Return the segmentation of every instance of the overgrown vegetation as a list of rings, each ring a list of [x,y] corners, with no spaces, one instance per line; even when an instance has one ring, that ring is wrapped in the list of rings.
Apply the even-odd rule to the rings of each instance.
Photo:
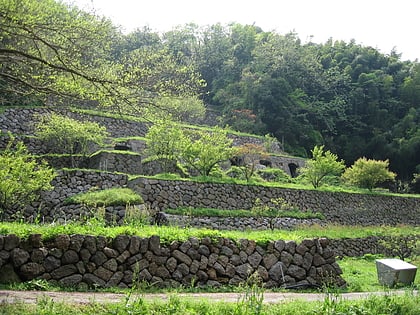
[[[36,126],[36,136],[41,140],[51,153],[66,153],[72,155],[77,154],[88,155],[90,146],[95,145],[102,146],[108,134],[105,127],[101,126],[97,123],[87,121],[83,122],[57,114],[53,113],[52,114],[39,117],[39,121]],[[75,167],[74,162],[72,158],[72,166]]]
[[[324,152],[324,146],[315,146],[312,151],[312,157],[300,171],[303,177],[311,183],[314,188],[320,187],[328,176],[338,176],[344,171],[345,165],[343,160],[338,160],[338,156],[332,153],[328,150]]]
[[[256,216],[272,218],[279,218],[284,217],[300,219],[324,219],[324,217],[321,213],[303,212],[298,210],[288,209],[278,209],[272,208],[267,210],[262,213],[257,213],[253,210],[242,210],[238,209],[234,210],[224,210],[208,208],[190,208],[186,208],[170,209],[166,209],[165,212],[170,214],[181,215],[196,217],[208,216],[211,217],[254,217]]]
[[[36,199],[41,191],[49,190],[53,189],[51,182],[55,176],[55,172],[45,161],[37,162],[34,157],[27,150],[25,145],[21,141],[16,142],[12,135],[9,134],[10,141],[4,150],[0,154],[0,212],[13,207],[17,208],[22,207]]]
[[[388,170],[389,165],[389,161],[379,161],[363,157],[358,159],[351,167],[346,169],[343,175],[343,178],[352,184],[362,188],[366,188],[370,191],[379,184],[383,183],[387,181],[392,181],[396,178],[396,174]]]
[[[291,231],[281,230],[274,230],[258,231],[250,230],[242,232],[240,231],[222,231],[205,229],[187,228],[181,228],[174,226],[162,226],[140,225],[135,221],[132,225],[129,221],[125,226],[109,226],[101,221],[99,222],[93,219],[85,222],[76,222],[65,224],[29,224],[17,222],[0,222],[0,234],[15,234],[22,238],[26,238],[31,234],[42,234],[44,239],[50,239],[60,234],[78,234],[101,235],[107,237],[114,237],[119,234],[136,235],[143,237],[149,237],[153,235],[159,235],[162,243],[169,244],[173,241],[184,241],[191,237],[201,238],[208,237],[215,239],[221,237],[230,238],[234,240],[247,239],[254,240],[260,244],[266,244],[267,242],[280,239],[301,241],[306,238],[313,238],[326,237],[331,239],[352,238],[361,238],[371,236],[386,236],[392,233],[396,233],[401,236],[408,235],[420,236],[420,227],[404,226],[398,227],[397,233],[393,227],[385,227],[335,226],[331,225],[327,226],[317,226],[305,227],[303,226]]]
[[[78,194],[68,198],[65,202],[68,204],[83,204],[89,206],[97,207],[106,206],[114,206],[123,205],[121,206],[143,204],[143,200],[141,196],[132,190],[128,188],[109,188],[111,189],[97,190],[92,190],[85,193]]]
[[[251,288],[237,303],[218,302],[207,300],[200,300],[189,298],[180,298],[175,295],[170,295],[168,300],[149,300],[141,296],[130,296],[119,303],[109,303],[101,304],[93,301],[86,304],[73,304],[61,302],[55,302],[47,296],[39,299],[35,305],[20,303],[2,305],[2,314],[19,315],[43,314],[48,315],[59,314],[64,315],[111,314],[132,315],[130,314],[146,315],[150,314],[173,315],[195,314],[200,315],[225,315],[229,314],[242,315],[287,315],[291,314],[300,315],[312,314],[316,315],[337,314],[367,314],[372,315],[393,314],[416,315],[420,313],[420,296],[411,292],[401,296],[394,295],[390,293],[383,296],[373,296],[358,300],[343,300],[338,294],[328,293],[323,301],[310,302],[294,301],[288,301],[271,304],[263,304],[261,299],[264,295]]]

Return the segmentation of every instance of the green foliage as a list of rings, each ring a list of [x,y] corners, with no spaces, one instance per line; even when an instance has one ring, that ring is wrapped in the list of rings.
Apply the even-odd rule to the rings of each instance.
[[[64,225],[50,224],[28,224],[17,222],[0,222],[0,235],[13,234],[25,239],[31,234],[42,234],[43,240],[51,239],[60,234],[77,234],[100,235],[111,238],[121,234],[132,235],[137,235],[143,237],[149,237],[153,235],[159,235],[163,244],[169,244],[174,241],[183,241],[187,240],[191,237],[201,238],[208,237],[215,239],[222,237],[230,238],[234,240],[247,239],[254,240],[262,244],[280,239],[300,241],[306,238],[317,238],[324,237],[333,239],[352,238],[361,238],[371,236],[387,236],[391,231],[395,232],[395,228],[388,227],[332,226],[315,226],[307,227],[303,226],[293,231],[278,230],[260,231],[256,231],[252,230],[243,232],[239,231],[222,231],[205,229],[185,228],[181,228],[173,226],[155,226],[145,225],[141,227],[125,226],[106,226],[87,221],[86,223],[69,223]],[[402,226],[397,229],[398,235],[411,235],[416,236],[420,235],[420,227],[406,226]]]
[[[276,168],[266,168],[261,170],[260,171],[259,169],[257,173],[264,179],[271,182],[284,183],[290,183],[294,182],[290,175],[287,174],[284,170]]]
[[[185,137],[184,133],[180,125],[168,119],[164,120],[159,120],[149,128],[145,137],[147,145],[146,154],[150,157],[158,160],[162,167],[164,173],[170,172],[170,166],[177,162],[183,149],[183,144]]]
[[[1,0],[0,5],[2,9],[0,35],[3,40],[0,55],[2,62],[2,70],[0,74],[0,91],[5,95],[11,95],[16,98],[27,95],[36,95],[35,100],[45,101],[46,97],[55,104],[71,99],[92,100],[103,106],[116,106],[121,110],[127,112],[145,108],[154,104],[155,97],[164,96],[194,96],[204,84],[192,64],[178,65],[177,61],[163,45],[152,47],[133,45],[128,45],[124,35],[107,19],[82,11],[75,6],[52,0]]]
[[[159,112],[154,114],[154,116],[160,115],[164,115],[163,119],[167,118],[168,114],[166,111],[162,112],[160,108],[166,108],[171,113],[174,120],[179,122],[186,121],[195,121],[203,119],[205,115],[205,108],[202,100],[199,99],[195,96],[187,96],[178,98],[160,97],[156,102],[156,107],[155,109]]]
[[[14,143],[14,138],[9,134],[11,139],[7,146],[0,154],[0,209],[6,210],[12,207],[17,208],[25,205],[36,199],[41,190],[52,190],[51,182],[55,176],[54,170],[48,166],[46,162],[37,163],[34,157],[28,153],[25,145],[21,142]]]
[[[337,176],[341,174],[345,167],[344,161],[338,160],[338,156],[332,153],[328,150],[324,152],[324,146],[315,146],[312,151],[312,159],[308,160],[305,166],[300,170],[303,177],[309,180],[313,187],[317,188],[321,186],[325,180],[327,176]]]
[[[103,145],[104,141],[108,134],[105,127],[101,126],[97,123],[87,121],[83,122],[64,116],[53,113],[51,115],[45,116],[41,116],[39,121],[36,126],[36,136],[47,145],[52,153],[66,153],[71,155],[78,154],[86,155],[89,151],[89,146],[93,144],[99,145]]]
[[[220,302],[202,299],[169,295],[169,299],[149,299],[145,296],[133,296],[118,303],[98,303],[94,301],[84,304],[75,304],[55,301],[49,297],[40,298],[35,305],[20,303],[2,304],[2,310],[4,314],[17,315],[33,315],[37,314],[50,315],[56,314],[65,315],[82,315],[95,314],[100,315],[111,314],[132,315],[130,314],[145,315],[150,314],[173,315],[191,314],[210,315],[242,314],[287,315],[292,314],[299,315],[316,314],[314,315],[339,314],[371,315],[392,314],[417,315],[420,310],[420,295],[408,291],[405,295],[388,294],[368,297],[359,300],[341,299],[340,295],[328,294],[323,301],[305,301],[300,300],[284,301],[280,303],[263,303],[263,290],[250,286],[240,301],[233,303]]]
[[[182,162],[196,171],[203,176],[209,176],[210,174],[217,164],[230,158],[234,155],[235,150],[232,146],[232,140],[227,137],[227,131],[221,128],[216,128],[211,132],[203,131],[201,130],[188,133],[182,143],[182,149],[180,153],[180,158]]]
[[[141,196],[136,193],[128,188],[109,188],[111,189],[99,190],[95,190],[80,194],[69,197],[66,201],[66,203],[71,204],[84,204],[88,206],[100,207],[103,206],[132,205],[143,204],[144,202]]]
[[[388,160],[383,161],[370,159],[364,157],[358,159],[351,167],[346,169],[343,175],[343,178],[350,183],[362,188],[366,188],[370,190],[370,191],[377,186],[377,185],[386,181],[391,181],[395,179],[396,174],[388,170],[389,162]]]
[[[216,217],[255,217],[257,212],[259,212],[256,216],[262,217],[275,217],[273,218],[283,217],[301,219],[311,219],[315,218],[322,219],[325,217],[323,215],[318,213],[306,212],[300,211],[292,207],[285,207],[279,211],[278,209],[268,209],[268,207],[266,211],[258,211],[255,206],[255,211],[251,210],[242,210],[238,209],[234,210],[227,210],[207,208],[188,208],[166,209],[165,212],[170,214],[181,215],[185,215],[195,217],[205,216]],[[261,205],[260,208],[264,209]]]

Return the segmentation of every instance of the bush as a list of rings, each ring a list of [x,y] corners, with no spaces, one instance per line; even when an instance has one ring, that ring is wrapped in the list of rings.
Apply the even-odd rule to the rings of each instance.
[[[396,174],[388,170],[389,164],[388,160],[383,161],[379,160],[368,159],[364,157],[359,159],[349,168],[347,168],[342,176],[347,182],[361,188],[366,188],[370,190],[378,186],[377,185],[386,181],[393,180],[395,179]]]
[[[77,154],[87,154],[89,150],[89,145],[93,144],[102,145],[108,134],[106,131],[105,127],[93,122],[82,122],[60,115],[54,113],[48,116],[42,116],[36,127],[36,136],[42,141],[46,143],[52,153],[63,153],[72,155]]]
[[[326,178],[339,175],[344,170],[345,166],[343,160],[338,160],[338,156],[334,154],[329,151],[324,151],[324,146],[315,146],[313,150],[311,151],[313,156],[311,160],[307,161],[306,167],[301,168],[301,172],[302,176],[308,180],[312,184],[314,188],[318,188],[325,182]]]
[[[50,190],[53,188],[50,183],[55,176],[54,170],[48,166],[46,162],[37,163],[33,156],[27,152],[25,145],[21,141],[14,145],[14,138],[10,135],[11,140],[4,151],[0,154],[0,209],[8,209],[23,206],[35,200],[41,190]]]
[[[268,168],[260,170],[257,173],[266,181],[282,183],[290,183],[293,181],[291,177],[284,170],[276,168]]]

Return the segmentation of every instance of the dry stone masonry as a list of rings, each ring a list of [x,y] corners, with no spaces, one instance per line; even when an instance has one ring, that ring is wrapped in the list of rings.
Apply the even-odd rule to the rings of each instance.
[[[188,207],[199,208],[234,209],[251,209],[258,198],[265,204],[275,207],[273,201],[280,198],[292,206],[302,211],[308,211],[322,214],[326,217],[327,221],[347,225],[394,225],[401,224],[420,225],[420,198],[392,196],[326,192],[314,190],[304,190],[257,186],[208,183],[197,183],[189,181],[173,181],[144,178],[138,178],[129,182],[128,186],[141,194],[147,205],[154,209],[162,211],[169,208]]]
[[[201,239],[193,238],[183,242],[177,241],[170,244],[162,244],[158,236],[143,238],[136,236],[120,235],[112,239],[87,235],[60,235],[51,240],[43,242],[39,234],[30,235],[26,241],[12,235],[0,235],[0,283],[6,283],[42,279],[68,287],[86,288],[93,287],[131,287],[134,281],[143,281],[161,287],[189,286],[194,285],[216,287],[222,285],[236,285],[247,280],[252,274],[258,274],[266,287],[285,287],[295,285],[309,286],[313,285],[334,284],[342,287],[346,282],[339,276],[342,272],[335,260],[334,252],[329,248],[327,239],[307,239],[299,243],[281,240],[270,242],[265,246],[260,246],[256,242],[244,239],[237,242],[224,238],[215,239],[205,238]]]

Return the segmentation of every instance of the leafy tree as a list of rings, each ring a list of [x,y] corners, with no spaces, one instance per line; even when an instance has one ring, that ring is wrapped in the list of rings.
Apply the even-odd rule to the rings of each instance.
[[[185,164],[193,169],[203,176],[208,176],[217,164],[228,159],[235,155],[235,150],[232,146],[233,141],[227,137],[227,131],[221,128],[216,128],[210,132],[211,131],[196,131],[188,133],[183,140],[182,147],[180,154],[180,158]]]
[[[14,146],[14,138],[12,137],[5,149],[0,155],[0,210],[13,209],[27,204],[36,199],[40,191],[45,190],[50,190],[53,188],[50,183],[55,176],[54,170],[48,166],[46,162],[37,163],[33,156],[27,152],[25,145],[21,142],[17,142]]]
[[[0,50],[0,92],[15,95],[33,95],[44,101],[52,96],[55,102],[61,99],[97,100],[102,105],[116,106],[126,109],[154,104],[154,97],[162,95],[195,95],[203,85],[202,81],[192,65],[178,66],[175,59],[162,46],[159,50],[149,46],[133,49],[127,49],[127,45],[121,39],[122,35],[109,20],[81,11],[76,7],[52,0],[0,0],[1,13],[0,34],[1,39]]]
[[[178,161],[182,148],[182,144],[185,138],[184,133],[179,124],[175,123],[168,119],[163,120],[159,120],[150,127],[145,137],[147,145],[146,153],[148,154],[150,158],[154,158],[158,159],[164,172],[169,172],[169,168],[173,163]]]
[[[53,113],[47,116],[42,116],[36,127],[36,135],[41,141],[45,142],[52,153],[70,154],[72,157],[76,154],[81,154],[86,155],[89,151],[89,146],[93,144],[103,145],[104,141],[108,134],[105,127],[101,126],[97,123],[88,121],[82,122],[76,120],[68,117]],[[74,166],[74,160],[72,160],[72,165]]]
[[[362,188],[366,188],[370,190],[370,191],[379,184],[389,180],[394,180],[396,174],[388,170],[389,164],[389,160],[382,161],[380,160],[368,159],[364,157],[358,159],[352,166],[346,169],[343,175],[343,178],[350,183]]]
[[[306,164],[300,171],[302,175],[310,181],[314,188],[320,187],[328,176],[337,176],[341,174],[345,167],[343,160],[338,160],[338,156],[332,153],[328,150],[324,152],[324,146],[315,146],[312,151],[312,159],[308,160]]]
[[[160,116],[168,117],[168,112],[172,114],[172,118],[176,121],[182,122],[184,121],[195,122],[204,118],[205,114],[205,107],[202,100],[201,100],[195,96],[189,96],[185,97],[161,97],[157,99],[156,104],[157,106],[154,111],[154,116]],[[165,108],[169,110],[162,112],[161,108]]]

